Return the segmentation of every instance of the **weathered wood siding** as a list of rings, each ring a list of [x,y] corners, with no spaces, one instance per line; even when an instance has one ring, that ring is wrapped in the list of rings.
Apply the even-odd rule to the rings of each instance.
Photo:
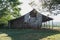
[[[26,14],[24,18],[24,22],[30,23],[28,24],[31,25],[33,27],[41,27],[42,23],[42,15],[39,13],[38,12],[36,17],[30,17],[29,13],[27,14]]]
[[[17,19],[10,21],[9,22],[9,28],[28,28],[33,27],[34,28],[41,27],[42,23],[42,15],[38,13],[36,17],[34,18],[30,17],[29,13]]]
[[[17,19],[9,21],[9,28],[19,28],[23,27],[24,20],[24,16],[22,17],[21,17]]]

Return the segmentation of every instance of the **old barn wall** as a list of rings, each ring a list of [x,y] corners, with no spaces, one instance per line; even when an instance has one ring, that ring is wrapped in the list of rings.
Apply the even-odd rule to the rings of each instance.
[[[41,28],[42,22],[42,15],[39,13],[38,12],[36,17],[30,17],[29,13],[27,14],[26,14],[24,18],[24,22],[26,22],[30,24],[31,26],[36,27],[40,26]]]
[[[9,28],[19,28],[23,27],[24,19],[24,17],[20,17],[20,18],[10,21],[9,22]]]
[[[9,28],[28,28],[33,27],[34,28],[41,27],[42,23],[42,15],[39,13],[38,12],[36,17],[30,17],[29,13],[27,13],[27,14],[21,17],[16,19],[9,22]]]

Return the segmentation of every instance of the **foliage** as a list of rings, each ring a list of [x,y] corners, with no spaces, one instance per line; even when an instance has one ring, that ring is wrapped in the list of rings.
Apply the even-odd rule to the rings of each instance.
[[[49,0],[44,0],[43,7],[47,8],[46,7],[50,10],[49,11],[52,9],[55,10],[56,6],[58,6],[59,3],[60,5],[60,0],[51,0],[47,1]]]
[[[52,3],[59,4],[60,4],[60,0],[52,0]]]
[[[0,0],[0,17],[1,17],[9,14],[14,15],[16,14],[17,16],[20,10],[20,8],[16,7],[21,3],[17,0]]]
[[[7,23],[8,22],[8,20],[11,20],[12,19],[12,17],[15,17],[16,18],[16,17],[19,17],[20,15],[19,11],[20,11],[20,8],[18,8],[18,5],[22,4],[18,0],[0,0],[0,25],[1,23]],[[13,16],[11,17],[11,16]]]

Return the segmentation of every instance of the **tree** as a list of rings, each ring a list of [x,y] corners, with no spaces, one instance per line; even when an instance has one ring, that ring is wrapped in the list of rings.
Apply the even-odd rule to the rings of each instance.
[[[40,4],[37,4],[37,2],[35,0],[33,1],[30,3],[29,3],[31,6],[35,8],[35,7],[39,7],[37,9],[41,12],[50,12],[50,14],[54,14],[55,15],[60,14],[60,5],[59,7],[60,3],[60,0],[38,0]],[[56,13],[54,13],[51,11],[56,11]],[[40,10],[40,8],[41,8],[41,9]]]
[[[60,0],[44,0],[43,6],[45,9],[47,6],[48,10],[50,12],[52,13],[52,11],[55,11],[56,9],[57,13],[55,15],[60,14],[60,12],[57,12],[60,11]],[[59,10],[57,11],[57,10]]]
[[[10,14],[14,16],[15,16],[19,15],[20,8],[19,8],[16,6],[20,4],[21,3],[17,0],[0,0],[0,17]],[[17,15],[15,15],[15,14],[16,14]]]
[[[0,0],[0,23],[4,23],[9,22],[7,21],[12,19],[11,15],[12,16],[16,18],[20,16],[20,12],[19,14],[20,8],[18,8],[18,5],[22,4],[17,0]]]

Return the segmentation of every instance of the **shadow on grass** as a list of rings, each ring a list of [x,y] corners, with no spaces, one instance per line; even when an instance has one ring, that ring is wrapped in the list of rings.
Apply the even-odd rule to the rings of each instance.
[[[39,30],[29,29],[0,29],[0,34],[4,33],[9,34],[7,35],[13,39],[10,40],[38,40],[46,37],[49,36],[57,34],[60,34],[60,32],[56,30],[43,29]]]

